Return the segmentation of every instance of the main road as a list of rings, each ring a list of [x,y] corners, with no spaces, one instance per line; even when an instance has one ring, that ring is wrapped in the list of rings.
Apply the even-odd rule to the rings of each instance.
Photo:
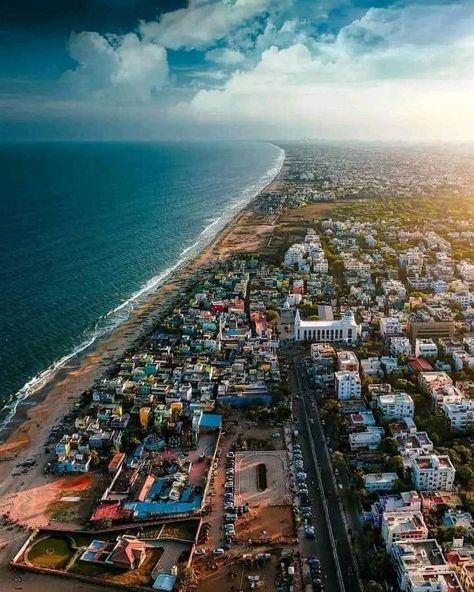
[[[304,353],[291,349],[286,352],[288,358],[292,363],[292,383],[298,392],[293,401],[293,411],[302,435],[301,443],[306,463],[312,465],[311,473],[314,477],[314,491],[310,491],[315,502],[318,522],[315,526],[318,535],[323,537],[324,550],[320,549],[322,568],[326,564],[334,573],[326,572],[331,579],[326,582],[325,589],[344,592],[361,592],[361,586],[358,577],[344,512],[339,497],[339,491],[334,475],[322,425],[318,413],[314,395],[309,387],[305,366],[302,360]]]

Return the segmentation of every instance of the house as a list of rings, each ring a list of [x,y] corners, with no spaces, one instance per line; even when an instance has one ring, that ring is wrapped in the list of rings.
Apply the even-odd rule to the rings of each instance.
[[[374,426],[368,426],[364,432],[357,432],[349,434],[349,441],[350,447],[352,452],[363,450],[376,450],[380,444],[382,438],[384,434],[384,430],[382,427]]]
[[[380,327],[379,329],[381,337],[384,339],[395,336],[399,336],[403,335],[403,328],[400,319],[396,317],[384,317],[380,319]]]
[[[146,557],[147,544],[131,535],[119,535],[115,544],[109,541],[93,540],[82,554],[80,560],[92,563],[110,565],[120,569],[129,570],[137,569],[142,564]]]
[[[398,476],[397,473],[368,473],[363,476],[364,484],[365,489],[369,492],[384,491],[391,491],[395,485],[398,480]]]

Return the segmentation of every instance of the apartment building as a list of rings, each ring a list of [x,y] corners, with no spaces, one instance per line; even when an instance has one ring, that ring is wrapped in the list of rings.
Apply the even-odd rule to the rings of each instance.
[[[415,488],[420,491],[432,491],[436,490],[449,491],[453,489],[455,474],[455,469],[448,455],[444,455],[430,454],[431,455],[422,456],[412,459],[411,467],[412,471],[412,478]]]
[[[339,371],[335,373],[335,388],[338,400],[347,400],[361,398],[362,393],[361,380],[358,372],[352,371]]]
[[[403,511],[395,512],[386,512],[383,514],[381,528],[381,535],[387,550],[390,553],[394,543],[410,540],[420,540],[428,538],[428,529],[424,521],[422,511],[409,512]]]
[[[392,392],[392,393],[377,395],[375,401],[376,406],[384,420],[391,420],[393,419],[402,420],[406,418],[413,418],[414,414],[414,402],[411,396],[404,392]]]

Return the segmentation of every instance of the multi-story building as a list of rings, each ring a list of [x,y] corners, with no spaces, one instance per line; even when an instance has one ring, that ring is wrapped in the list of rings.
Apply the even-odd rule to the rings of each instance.
[[[358,372],[352,371],[339,371],[335,373],[335,387],[338,400],[347,400],[361,398],[362,393],[361,380]]]
[[[392,546],[392,555],[399,586],[402,591],[415,592],[425,591],[434,592],[443,592],[442,588],[431,587],[431,584],[438,585],[439,577],[450,572],[449,566],[443,555],[442,550],[438,543],[435,539],[405,541],[396,543]],[[446,586],[445,590],[450,590]]]
[[[415,488],[420,491],[431,491],[436,490],[451,491],[453,487],[455,475],[455,469],[448,455],[443,455],[431,454],[426,456],[422,456],[412,459],[411,467],[412,469],[412,478]]]
[[[401,337],[395,336],[390,338],[390,353],[394,356],[403,356],[408,357],[411,353],[411,345],[410,340],[406,337]]]
[[[400,319],[396,317],[384,317],[380,319],[380,334],[383,339],[394,336],[399,336],[403,335],[403,328]]]
[[[357,357],[354,352],[350,351],[338,351],[337,354],[337,367],[339,371],[359,371],[359,361]]]
[[[382,538],[386,546],[387,552],[391,552],[393,544],[401,541],[426,539],[428,536],[428,529],[424,521],[422,511],[409,512],[403,511],[400,512],[394,511],[384,513],[382,518],[381,531]]]
[[[393,393],[377,395],[375,399],[375,403],[381,414],[384,420],[388,420],[395,419],[402,420],[406,418],[413,418],[414,414],[414,403],[411,396],[404,392],[391,392]]]
[[[368,473],[363,476],[364,484],[365,489],[369,492],[386,491],[391,491],[397,482],[398,481],[398,477],[397,473]]]
[[[415,357],[432,358],[436,358],[438,355],[438,348],[435,342],[431,339],[415,339]]]
[[[466,399],[460,402],[454,402],[450,403],[446,402],[441,403],[440,408],[442,413],[451,429],[458,431],[464,431],[471,430],[474,426],[474,400]]]

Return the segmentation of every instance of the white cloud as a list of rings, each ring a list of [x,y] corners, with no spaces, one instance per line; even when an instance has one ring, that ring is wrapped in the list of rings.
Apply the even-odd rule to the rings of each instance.
[[[155,92],[163,88],[168,79],[168,68],[166,50],[157,44],[143,40],[133,33],[122,36],[113,35],[103,36],[95,32],[84,32],[70,36],[69,51],[71,56],[78,64],[74,70],[68,71],[64,77],[64,81],[72,93],[96,98],[101,97],[130,100],[146,100]]]
[[[206,60],[219,64],[226,65],[234,65],[239,63],[243,61],[245,57],[240,51],[224,47],[222,48],[217,48],[206,52],[205,56]]]
[[[220,89],[200,90],[188,104],[178,106],[174,111],[184,117],[211,124],[233,123],[248,126],[279,129],[282,135],[325,135],[329,137],[416,138],[474,138],[474,6],[467,3],[461,6],[440,6],[369,10],[364,16],[341,30],[335,37],[300,41],[282,49],[274,46],[264,50],[257,64],[249,70],[237,69]]]
[[[264,13],[273,5],[278,4],[280,0],[190,0],[187,7],[163,14],[158,22],[141,22],[140,31],[146,38],[151,39],[168,48],[176,50],[182,48],[190,49],[195,48],[205,48],[228,35],[232,31],[252,19]]]

